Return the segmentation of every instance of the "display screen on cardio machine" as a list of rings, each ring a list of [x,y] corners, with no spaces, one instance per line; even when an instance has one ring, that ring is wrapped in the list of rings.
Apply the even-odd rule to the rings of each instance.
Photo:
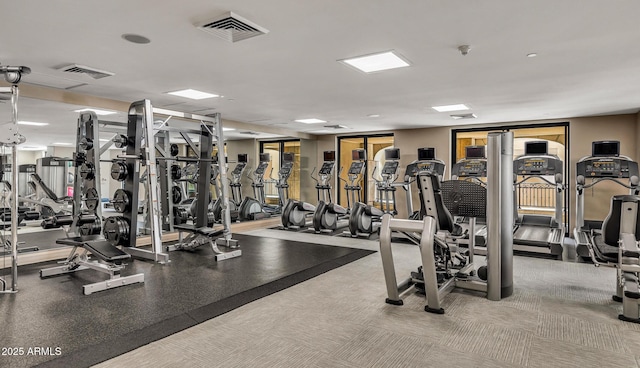
[[[319,175],[330,175],[332,170],[333,170],[334,164],[334,162],[324,162],[320,170],[319,171]]]
[[[364,162],[360,161],[355,161],[357,162],[352,162],[348,172],[348,175],[359,175],[362,173],[364,166]]]
[[[514,173],[521,175],[553,175],[557,173],[562,173],[562,164],[561,160],[548,157],[521,157],[514,162]]]
[[[439,175],[444,175],[445,165],[438,162],[432,161],[427,161],[425,162],[418,162],[410,163],[407,167],[405,173],[407,175],[410,177],[415,177],[419,172],[424,171],[435,173]]]
[[[580,162],[578,162],[577,169],[577,175],[582,175],[585,177],[599,178],[597,177],[607,177],[628,178],[633,175],[637,175],[638,171],[638,167],[636,162],[626,160],[618,158],[600,158],[602,159],[597,159]]]
[[[461,177],[487,177],[487,161],[482,159],[476,159],[474,160],[465,160],[457,163],[453,166],[452,170],[452,174]]]
[[[260,162],[260,163],[256,169],[255,170],[255,174],[262,175],[263,175],[265,171],[268,166],[269,162]]]
[[[399,162],[397,161],[386,161],[382,169],[381,174],[384,175],[395,175],[397,172]]]
[[[238,162],[234,169],[232,173],[234,175],[241,175],[242,172],[246,166],[246,162]]]

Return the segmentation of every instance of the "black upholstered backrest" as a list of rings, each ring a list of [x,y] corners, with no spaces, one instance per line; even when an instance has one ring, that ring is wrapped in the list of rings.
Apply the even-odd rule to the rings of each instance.
[[[429,172],[420,172],[417,176],[418,178],[417,183],[420,191],[421,217],[430,216],[437,220],[438,230],[453,232],[455,227],[454,218],[444,204],[440,188],[439,175]]]
[[[602,233],[604,242],[608,245],[617,247],[620,236],[622,219],[624,215],[634,216],[631,218],[636,220],[632,226],[636,240],[640,240],[640,217],[637,210],[640,205],[640,196],[632,195],[617,195],[612,197],[609,213],[603,222],[602,227]],[[634,209],[633,203],[635,206],[635,213],[632,213]]]

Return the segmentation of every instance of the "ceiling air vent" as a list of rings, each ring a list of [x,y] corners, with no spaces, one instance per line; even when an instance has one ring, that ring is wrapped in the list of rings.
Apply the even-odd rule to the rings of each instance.
[[[110,72],[97,69],[86,66],[75,64],[70,64],[72,65],[67,65],[57,69],[68,73],[85,74],[95,79],[99,79],[115,75],[115,73]]]
[[[240,134],[251,135],[259,135],[259,133],[250,131],[243,131],[241,132],[240,133]]]
[[[229,42],[235,42],[268,33],[268,30],[232,12],[228,12],[211,20],[197,24],[196,27],[208,33],[212,34]]]
[[[337,124],[335,125],[327,125],[323,126],[326,128],[339,129],[348,129],[348,127],[344,125],[341,125]]]
[[[457,120],[462,119],[473,119],[477,117],[475,114],[471,113],[466,113],[468,114],[456,114],[450,115],[451,117],[452,118]]]

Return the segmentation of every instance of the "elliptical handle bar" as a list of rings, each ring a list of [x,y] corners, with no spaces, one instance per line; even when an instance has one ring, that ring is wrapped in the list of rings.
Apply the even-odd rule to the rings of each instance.
[[[314,174],[317,168],[315,167],[314,167],[310,175],[310,177],[317,183],[315,184],[319,184],[319,182],[318,178],[314,177]]]

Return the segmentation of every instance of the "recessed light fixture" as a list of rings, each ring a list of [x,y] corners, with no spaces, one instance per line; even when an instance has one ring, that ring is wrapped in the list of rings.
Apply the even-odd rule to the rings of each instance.
[[[77,113],[92,111],[97,115],[101,115],[101,116],[105,115],[109,115],[116,114],[116,112],[115,111],[103,110],[91,108],[86,108],[82,109],[74,110],[74,112],[79,112]]]
[[[378,114],[370,114],[368,115],[367,116],[367,117],[372,118],[377,118],[381,116]]]
[[[366,73],[370,73],[410,66],[409,62],[397,54],[393,51],[388,51],[386,52],[378,53],[340,60],[339,61]]]
[[[294,121],[297,122],[307,124],[325,123],[328,121],[318,119],[316,118],[309,118],[305,119],[298,119]]]
[[[112,140],[110,139],[102,139],[102,138],[98,140],[101,142],[108,142]]]
[[[449,105],[435,106],[431,107],[435,110],[439,112],[448,112],[455,111],[470,110],[468,109],[470,108],[463,104],[452,104],[454,105]]]
[[[322,129],[320,130],[313,130],[308,132],[308,133],[315,134],[325,134],[334,133],[334,131],[327,129]]]
[[[62,142],[55,142],[53,143],[50,144],[53,145],[69,146],[73,145],[72,143]]]
[[[134,34],[123,34],[121,37],[125,40],[126,40],[133,43],[140,44],[147,44],[151,42],[149,38],[140,35]]]
[[[167,92],[167,94],[198,100],[210,98],[219,97],[219,95],[213,94],[192,89],[184,89],[186,90],[182,90],[171,92]]]
[[[49,125],[49,123],[41,122],[23,121],[18,121],[17,124],[22,125],[39,126],[44,126]]]
[[[27,151],[42,151],[46,150],[46,147],[42,146],[29,146],[19,145],[18,148],[18,150]]]
[[[237,129],[233,128],[223,127],[223,131],[234,131]]]
[[[526,55],[528,58],[532,58],[537,56],[537,53],[530,53]]]

